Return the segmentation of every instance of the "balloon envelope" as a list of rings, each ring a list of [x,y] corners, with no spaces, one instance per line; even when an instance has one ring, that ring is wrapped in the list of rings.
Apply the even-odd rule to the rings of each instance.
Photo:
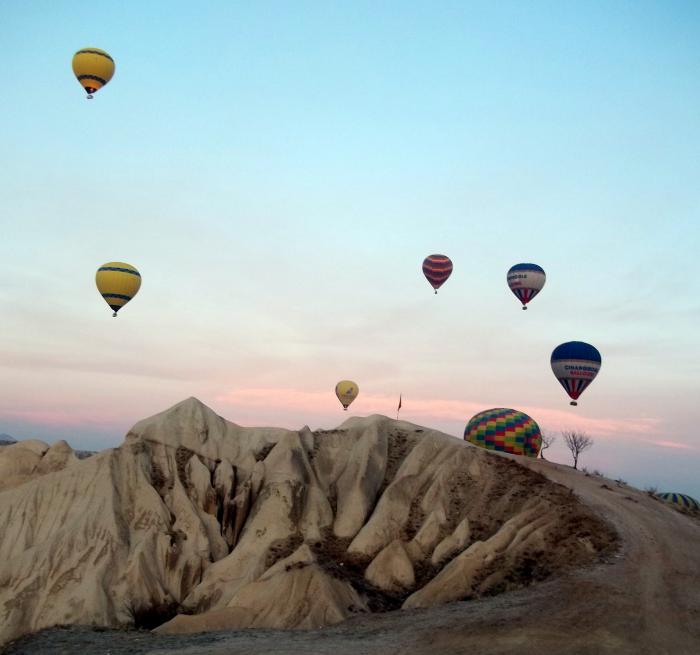
[[[536,458],[540,452],[541,444],[541,433],[538,425],[533,419],[524,413],[517,410],[505,408],[495,408],[480,412],[471,418],[465,429],[464,439],[473,444],[491,450],[506,452],[513,454]]]
[[[335,388],[335,392],[344,409],[347,410],[347,407],[352,403],[359,393],[359,387],[355,382],[347,380],[343,380],[338,382]]]
[[[572,399],[571,405],[577,405],[576,401],[583,392],[596,377],[601,367],[602,361],[599,351],[593,346],[584,342],[572,341],[560,345],[553,350],[550,362],[554,374]]]
[[[115,67],[114,61],[110,55],[103,50],[92,47],[86,47],[75,53],[72,62],[72,68],[76,77],[87,93],[89,98],[98,90],[107,84],[111,79],[114,73]]]
[[[425,258],[422,265],[423,273],[437,294],[437,289],[441,287],[450,276],[453,269],[453,264],[449,257],[438,254],[434,254]]]
[[[682,494],[670,492],[662,493],[657,494],[659,498],[670,504],[686,508],[687,509],[700,510],[700,503],[692,497]]]
[[[115,317],[119,310],[135,296],[141,285],[141,275],[135,267],[123,262],[108,262],[98,269],[96,275],[96,283],[98,290],[106,302],[113,309]]]
[[[539,265],[528,263],[519,263],[510,268],[507,274],[507,282],[509,287],[514,294],[522,303],[523,309],[527,309],[526,305],[540,292],[544,285],[546,280],[546,276],[544,271]]]

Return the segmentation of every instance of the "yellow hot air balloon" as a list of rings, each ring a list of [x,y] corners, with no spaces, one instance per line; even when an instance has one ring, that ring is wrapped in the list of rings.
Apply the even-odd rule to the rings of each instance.
[[[85,47],[74,54],[72,62],[72,68],[75,75],[79,82],[85,89],[88,99],[92,99],[94,93],[108,83],[114,74],[115,68],[114,60],[108,53],[100,49],[92,47]]]
[[[359,387],[355,382],[347,380],[343,380],[338,382],[335,388],[336,395],[343,406],[344,410],[347,410],[348,406],[352,403],[359,393]]]
[[[121,262],[108,262],[98,269],[96,275],[96,283],[98,290],[107,303],[114,311],[113,317],[117,317],[117,312],[136,295],[141,285],[141,275],[135,267],[129,264]]]

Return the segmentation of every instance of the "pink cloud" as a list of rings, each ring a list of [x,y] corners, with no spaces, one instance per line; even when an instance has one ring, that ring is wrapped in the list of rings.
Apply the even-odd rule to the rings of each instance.
[[[658,433],[661,423],[661,419],[655,418],[634,417],[612,418],[605,417],[601,418],[594,418],[573,414],[569,411],[537,407],[523,409],[530,415],[543,427],[556,430],[568,430],[575,429],[584,431],[596,436],[625,435],[641,435]]]
[[[234,406],[239,411],[250,409],[262,409],[279,417],[286,413],[304,417],[304,421],[337,415],[338,402],[332,391],[309,391],[286,388],[249,388],[233,390],[214,397],[217,402]],[[625,417],[621,418],[592,418],[574,414],[568,410],[560,410],[541,407],[520,407],[544,428],[554,430],[578,429],[595,436],[614,436],[624,435],[633,436],[658,434],[661,422],[658,418]],[[425,424],[452,422],[463,424],[476,413],[493,406],[483,402],[435,398],[414,398],[403,396],[401,419]],[[364,415],[375,413],[395,417],[398,397],[379,394],[361,393],[351,407],[352,413]]]
[[[675,449],[692,450],[696,450],[698,449],[688,444],[686,444],[668,440],[658,440],[654,441],[646,441],[648,443],[662,447],[667,448]]]
[[[285,388],[249,388],[233,390],[215,397],[217,402],[240,407],[268,408],[274,409],[276,413],[286,410],[294,413],[325,414],[329,411],[335,411],[339,406],[338,401],[332,391],[307,391]],[[412,399],[404,397],[401,417],[409,420],[416,417],[428,417],[463,421],[470,416],[484,408],[484,404],[441,399]],[[354,413],[367,414],[379,413],[391,416],[395,414],[399,397],[379,394],[361,393],[351,407]]]

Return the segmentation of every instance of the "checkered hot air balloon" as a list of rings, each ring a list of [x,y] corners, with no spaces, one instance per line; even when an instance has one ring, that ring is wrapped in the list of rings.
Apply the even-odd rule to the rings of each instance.
[[[428,281],[435,290],[436,295],[438,290],[451,275],[453,268],[453,264],[449,257],[438,254],[434,254],[425,258],[422,265],[422,269],[425,276]]]
[[[517,410],[505,408],[495,408],[480,412],[471,418],[465,429],[464,438],[468,442],[486,449],[537,458],[541,448],[541,433],[538,425],[533,419],[524,413]]]
[[[513,293],[521,302],[523,311],[527,309],[527,304],[540,292],[544,285],[546,280],[546,276],[544,271],[540,266],[530,263],[521,263],[515,265],[510,268],[507,274],[507,282],[510,289]]]
[[[554,374],[566,391],[568,395],[572,398],[571,405],[577,405],[577,399],[596,377],[601,367],[602,361],[599,351],[593,346],[584,342],[572,341],[557,346],[552,353],[550,362]]]

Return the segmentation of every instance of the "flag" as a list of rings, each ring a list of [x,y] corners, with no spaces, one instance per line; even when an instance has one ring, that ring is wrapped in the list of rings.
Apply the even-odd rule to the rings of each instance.
[[[397,421],[398,419],[399,412],[402,406],[402,394],[400,394],[400,397],[397,409]]]

